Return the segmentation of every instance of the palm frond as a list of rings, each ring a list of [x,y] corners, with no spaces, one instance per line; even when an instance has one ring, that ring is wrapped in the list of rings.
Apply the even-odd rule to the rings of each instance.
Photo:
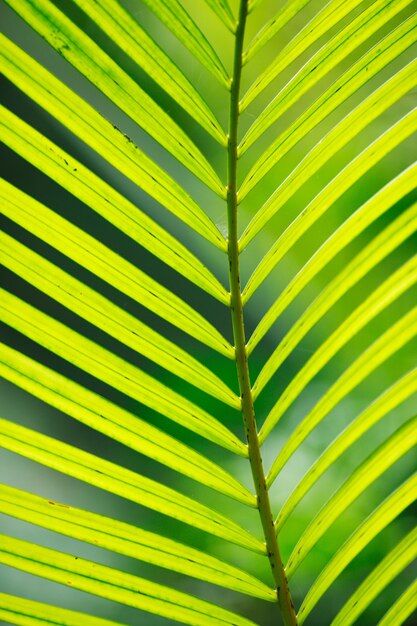
[[[118,611],[108,615],[87,602],[77,611],[48,603],[8,584],[0,596],[0,619],[15,624],[122,625],[140,619],[140,611],[183,624],[260,626],[280,616],[286,626],[319,622],[347,626],[365,616],[366,623],[402,624],[417,607],[408,568],[416,556],[416,532],[407,516],[415,500],[417,476],[408,461],[417,443],[417,417],[409,408],[417,391],[415,352],[417,259],[413,249],[417,225],[417,165],[409,147],[417,129],[417,110],[409,103],[417,85],[416,16],[410,0],[377,0],[362,7],[360,0],[330,0],[313,7],[305,0],[288,1],[280,9],[256,0],[199,0],[87,1],[5,0],[6,31],[0,37],[0,67],[6,79],[6,103],[0,107],[1,136],[12,164],[0,182],[2,228],[0,246],[6,280],[0,291],[1,318],[6,330],[0,348],[0,373],[10,387],[41,403],[35,412],[29,404],[11,420],[6,402],[0,422],[0,443],[13,461],[0,489],[3,516],[22,522],[0,536],[0,564],[114,603]],[[113,500],[112,509],[103,509],[49,484],[18,482],[19,459]],[[340,596],[336,586],[348,580],[360,558],[364,564],[354,591]],[[130,518],[113,504],[123,500],[136,507]],[[389,585],[391,590],[379,607],[373,600]],[[48,414],[56,410],[56,427],[49,429]],[[30,524],[44,534],[26,536]],[[365,561],[373,545],[376,558]]]

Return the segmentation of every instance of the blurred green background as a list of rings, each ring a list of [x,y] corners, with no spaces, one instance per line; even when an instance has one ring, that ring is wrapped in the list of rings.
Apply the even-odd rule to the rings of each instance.
[[[263,559],[138,506],[2,450],[0,457],[1,481],[44,496],[124,520],[205,549],[270,581],[268,567]],[[64,415],[4,381],[1,402],[3,416],[157,479],[226,513],[260,536],[261,528],[255,513],[149,460]],[[2,152],[4,177],[95,236],[180,295],[208,317],[231,340],[231,323],[228,311],[148,253],[6,147]],[[96,107],[182,184],[225,233],[227,221],[225,204],[211,193],[41,40],[3,3],[0,12],[3,31]],[[415,136],[393,151],[356,184],[306,234],[277,267],[247,305],[247,336],[276,297],[310,256],[341,223],[369,197],[416,159]],[[227,260],[82,143],[10,83],[2,80],[2,102],[110,183],[192,249],[227,284]],[[177,575],[94,547],[4,516],[0,516],[1,531],[91,559],[194,593],[247,615],[262,626],[278,624],[274,606]],[[276,513],[313,460],[356,415],[393,382],[416,365],[416,341],[396,354],[335,408],[290,461],[270,491]],[[243,284],[280,233],[330,179],[374,139],[416,105],[415,89],[369,126],[311,178],[242,254]],[[343,297],[310,332],[276,374],[255,405],[259,425],[291,379],[319,345],[371,291],[416,251],[416,236],[407,241]],[[416,302],[417,288],[408,291],[349,342],[313,380],[289,410],[262,449],[266,468],[295,426],[356,356]],[[330,495],[365,457],[415,412],[415,397],[388,415],[329,470],[297,508],[281,532],[280,545],[286,559],[303,530]],[[205,408],[244,438],[240,415],[131,351],[4,270],[2,285],[154,375]],[[251,480],[247,464],[135,402],[42,349],[5,326],[1,328],[5,341],[136,413],[216,460],[250,486]],[[377,502],[403,482],[416,465],[416,452],[410,452],[359,498],[333,526],[300,567],[291,583],[297,607],[320,569]],[[185,347],[237,390],[234,365],[192,340],[3,217],[2,228]],[[164,620],[0,566],[0,590],[132,624],[167,624]],[[415,56],[417,45],[393,62],[313,130],[251,192],[240,207],[240,231],[265,200],[318,140],[357,104]],[[303,310],[338,271],[376,234],[417,199],[411,193],[341,252],[287,310],[256,349],[250,364],[253,380],[266,359]],[[214,165],[223,180],[226,176],[226,154],[184,112],[89,20],[68,0],[55,2],[105,48],[189,134]],[[314,626],[328,625],[338,609],[387,550],[415,523],[417,508],[410,508],[376,538],[337,580],[306,622]],[[127,0],[124,4],[195,84],[226,129],[228,114],[227,94],[138,0]],[[282,117],[240,162],[240,181],[273,137],[308,107],[344,70],[413,11],[412,4],[334,69]],[[244,68],[243,93],[267,64],[325,3],[314,0]],[[203,30],[228,69],[232,68],[232,37],[201,0],[183,2]],[[353,18],[351,14],[299,58],[242,114],[240,136],[284,84],[323,43]],[[364,626],[375,624],[414,575],[411,566],[382,593],[357,623]],[[273,0],[263,0],[248,21],[247,43],[283,3]],[[372,3],[362,2],[355,14]]]

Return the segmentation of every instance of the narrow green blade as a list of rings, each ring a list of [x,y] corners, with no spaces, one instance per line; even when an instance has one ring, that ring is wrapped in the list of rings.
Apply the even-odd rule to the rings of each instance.
[[[245,290],[245,301],[250,296],[269,274],[276,265],[317,220],[352,186],[377,163],[415,132],[417,128],[417,107],[407,114],[380,136],[338,173],[307,206],[297,216],[277,240],[261,261],[250,278]]]
[[[265,554],[265,546],[251,534],[223,515],[172,489],[114,463],[108,461],[75,447],[6,420],[0,418],[0,442],[4,448],[67,475],[153,510],[230,542],[261,554]]]
[[[7,486],[0,486],[0,500],[3,513],[97,546],[104,549],[113,551],[176,572],[180,573],[265,600],[273,601],[277,598],[274,590],[269,588],[263,583],[245,572],[209,555],[162,536],[119,521],[111,518],[56,502]]]
[[[309,90],[333,69],[338,64],[409,4],[411,0],[378,0],[361,13],[333,38],[329,41],[314,55],[307,62],[289,81],[279,92],[249,129],[242,143],[241,155],[260,137],[263,132],[264,120],[268,120],[268,127],[278,119]],[[271,77],[263,75],[265,86],[270,83]],[[256,84],[260,86],[261,77]]]
[[[289,0],[285,6],[268,22],[254,38],[243,55],[243,63],[247,63],[256,53],[259,50],[287,24],[310,0]],[[254,2],[251,3],[251,11],[253,8]]]
[[[404,592],[391,607],[380,621],[379,621],[377,626],[401,626],[407,619],[417,608],[417,578]]]
[[[27,95],[130,180],[137,185],[171,212],[218,248],[225,251],[227,247],[224,237],[209,218],[176,181],[167,174],[155,163],[141,151],[135,143],[101,115],[97,111],[17,46],[0,33],[0,68],[7,78]],[[2,129],[3,142],[12,141],[7,137],[15,135],[14,130],[20,131],[20,151],[25,151],[25,133],[28,127],[15,116],[2,107],[1,119],[6,127]]]
[[[242,503],[254,506],[254,496],[229,473],[197,452],[136,416],[104,398],[6,345],[0,343],[0,374],[7,380],[66,414],[95,430],[162,464]]]
[[[149,8],[166,26],[205,68],[217,79],[219,83],[229,89],[231,81],[222,63],[205,36],[178,0],[144,0],[144,2]]]
[[[152,582],[142,578],[84,559],[7,536],[0,535],[0,561],[5,564],[68,586],[152,613],[185,624],[195,625],[222,626],[226,624],[248,626],[255,626],[252,622],[233,613],[192,596]]]
[[[399,350],[417,334],[417,307],[415,307],[394,324],[391,328],[384,333],[351,364],[320,400],[311,411],[301,422],[284,445],[272,466],[267,479],[267,485],[272,484],[281,469],[293,453],[305,439],[308,435],[341,400],[377,368]],[[271,411],[260,432],[260,441],[264,441],[267,435],[275,425],[282,415],[281,406],[278,402]],[[298,392],[292,397],[294,387],[291,383],[287,388],[290,392],[290,396],[285,393],[284,411],[290,405],[292,400],[287,404],[287,398],[298,396]],[[294,386],[298,386],[297,380]]]
[[[228,0],[205,0],[206,2],[222,22],[230,31],[230,32],[234,33],[236,29],[236,20],[229,5]]]
[[[174,294],[152,279],[138,268],[79,228],[72,224],[26,194],[4,181],[0,181],[0,197],[2,201],[1,212],[31,233],[109,284],[164,319],[206,345],[229,358],[234,358],[234,350],[217,330],[205,318]]]
[[[380,592],[417,557],[417,528],[413,528],[404,538],[378,565],[358,588],[332,622],[331,626],[350,626]]]
[[[127,10],[116,0],[108,0],[104,3],[99,4],[88,0],[75,0],[76,3],[108,36],[164,90],[199,124],[223,146],[227,145],[226,134],[207,105],[198,92],[170,58],[143,29]],[[214,1],[213,6],[218,7],[221,14],[222,6]]]
[[[0,309],[3,322],[25,335],[46,349],[53,352],[82,370],[99,379],[112,387],[188,429],[237,454],[247,456],[246,446],[225,426],[198,406],[133,365],[92,341],[4,290],[0,290]]]
[[[380,504],[353,533],[327,564],[313,584],[303,601],[298,614],[298,622],[301,626],[313,608],[343,570],[371,541],[407,507],[411,505],[417,498],[417,474],[414,474]]]
[[[6,234],[0,232],[0,246],[4,266],[41,291],[71,311],[118,340],[122,343],[156,363],[165,369],[219,400],[236,409],[240,409],[240,400],[219,377],[184,350],[103,296]]]
[[[280,135],[275,139],[250,170],[239,191],[239,200],[241,201],[272,167],[301,139],[320,122],[381,70],[401,54],[416,41],[417,14],[414,14],[380,42],[366,54],[346,72],[327,90],[292,124]],[[251,225],[251,239],[259,229],[254,232]],[[265,124],[262,132],[269,126]],[[245,246],[247,236],[244,235]]]
[[[334,462],[338,460],[356,441],[366,433],[386,415],[417,392],[417,369],[413,369],[389,388],[352,421],[346,429],[342,431],[311,466],[285,502],[275,522],[278,533],[294,509],[305,495]]]
[[[50,605],[6,594],[0,592],[0,619],[9,624],[15,624],[21,626],[46,626],[51,624],[71,626],[126,626],[118,622],[116,622],[101,618],[96,617]]]
[[[339,489],[335,492],[310,523],[295,546],[286,566],[286,574],[290,578],[312,548],[334,522],[362,493],[399,459],[415,446],[417,442],[417,417],[413,417],[394,433],[369,456],[349,477]]]
[[[190,171],[209,187],[213,191],[221,197],[225,196],[224,186],[211,166],[192,141],[162,108],[158,106],[138,84],[125,72],[90,38],[48,0],[37,0],[35,7],[30,0],[5,0],[9,5],[39,34],[100,91],[142,128]]]
[[[387,240],[386,235],[396,234],[396,228],[391,227],[373,242],[352,262],[334,279],[327,286],[309,308],[305,311],[268,360],[258,377],[253,388],[253,393],[255,398],[259,395],[279,367],[305,334],[314,326],[349,287],[363,276],[363,272],[375,266],[375,257],[379,260],[385,256],[403,242],[406,237],[412,235],[417,229],[417,204],[413,208],[413,219],[410,226],[408,215],[399,217],[399,221],[405,224],[405,228],[400,230],[398,240]],[[417,281],[417,255],[407,262],[387,279],[356,309],[320,347],[309,361],[311,369],[308,375],[308,381],[316,373],[349,341],[384,308],[388,306]],[[343,285],[343,277],[348,276],[347,269],[354,271],[358,270],[358,275],[352,274],[352,282],[348,281],[347,285]],[[376,247],[382,243],[387,243],[386,250]],[[367,261],[367,265],[359,265],[362,260]],[[325,297],[330,294],[329,302]],[[334,286],[335,292],[331,291]]]
[[[283,312],[309,282],[344,248],[382,215],[417,186],[417,162],[387,184],[352,214],[324,243],[309,260],[284,290],[263,317],[250,338],[247,347],[249,355]],[[285,358],[284,353],[288,354],[314,324],[315,315],[309,315],[320,306],[320,317],[334,303],[378,263],[405,240],[409,235],[415,231],[416,203],[407,210],[368,244],[330,283],[302,315],[274,352],[273,358],[282,363]],[[305,329],[301,324],[301,319],[309,324]],[[322,295],[326,291],[326,297]]]

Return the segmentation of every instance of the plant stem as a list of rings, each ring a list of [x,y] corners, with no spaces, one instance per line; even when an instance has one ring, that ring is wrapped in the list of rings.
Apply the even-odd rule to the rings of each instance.
[[[239,99],[242,62],[242,55],[245,26],[248,8],[248,0],[241,0],[240,5],[238,26],[236,32],[234,63],[230,101],[228,154],[228,185],[227,196],[228,218],[228,249],[232,320],[236,355],[236,365],[241,397],[241,407],[248,445],[249,458],[258,502],[258,508],[263,528],[268,556],[277,592],[278,601],[285,626],[297,626],[297,620],[279,550],[261,456],[256,424],[247,358],[242,301],[241,297],[237,216],[237,138],[239,114]]]

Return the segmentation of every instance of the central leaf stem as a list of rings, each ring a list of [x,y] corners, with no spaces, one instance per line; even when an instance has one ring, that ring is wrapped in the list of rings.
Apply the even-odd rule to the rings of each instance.
[[[239,20],[236,32],[233,75],[232,79],[230,101],[228,156],[228,182],[227,195],[228,217],[228,249],[232,320],[236,355],[236,365],[241,397],[241,408],[247,437],[249,457],[257,498],[259,512],[263,528],[268,556],[277,591],[278,600],[285,626],[297,626],[297,621],[277,541],[269,497],[265,479],[257,431],[247,358],[242,301],[240,283],[239,252],[237,220],[237,140],[239,113],[239,101],[243,43],[248,6],[248,0],[240,0]]]

